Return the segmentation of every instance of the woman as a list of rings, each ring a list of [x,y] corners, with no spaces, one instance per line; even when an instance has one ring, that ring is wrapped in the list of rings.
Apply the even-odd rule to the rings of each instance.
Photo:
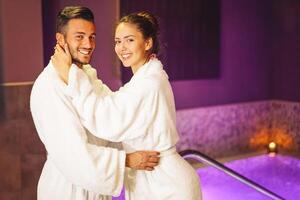
[[[144,12],[127,15],[120,20],[115,32],[115,51],[121,61],[125,67],[131,67],[134,75],[129,82],[117,91],[103,96],[98,95],[93,91],[91,82],[83,71],[71,64],[70,56],[67,49],[65,53],[59,46],[52,60],[52,61],[63,80],[68,81],[68,93],[81,118],[83,123],[89,131],[98,137],[115,142],[122,141],[125,151],[130,152],[142,149],[156,150],[161,152],[161,157],[159,165],[152,171],[138,171],[127,169],[127,173],[125,178],[126,198],[131,200],[144,199],[197,200],[201,198],[199,179],[195,171],[176,151],[175,146],[178,140],[175,117],[176,113],[173,93],[166,73],[163,69],[161,62],[154,56],[159,51],[158,31],[159,27],[156,19],[151,14]]]

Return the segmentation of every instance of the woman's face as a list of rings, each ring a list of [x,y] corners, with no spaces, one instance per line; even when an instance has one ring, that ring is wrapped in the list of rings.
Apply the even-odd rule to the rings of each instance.
[[[130,67],[131,65],[132,70],[134,73],[146,62],[149,55],[147,51],[148,50],[152,47],[151,39],[144,39],[144,38],[142,34],[138,29],[136,25],[128,23],[123,22],[118,25],[115,32],[115,51],[121,61],[125,67]]]

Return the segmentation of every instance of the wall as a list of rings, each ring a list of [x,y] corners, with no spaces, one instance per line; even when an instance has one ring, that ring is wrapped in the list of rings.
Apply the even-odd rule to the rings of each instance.
[[[286,100],[300,102],[300,94],[296,86],[299,85],[300,69],[300,61],[299,57],[300,51],[300,22],[299,18],[300,12],[300,2],[296,0],[255,1],[221,0],[221,75],[220,79],[210,80],[180,81],[172,83],[175,95],[176,103],[178,109],[202,106],[216,105],[239,102],[244,102],[271,99]]]
[[[183,109],[177,112],[177,126],[181,139],[177,145],[179,151],[190,149],[197,150],[213,157],[225,157],[241,155],[254,152],[267,152],[267,146],[272,141],[277,143],[280,153],[292,153],[299,152],[300,148],[300,103],[294,103],[283,101],[258,101],[260,102],[243,103],[215,106],[193,109]]]
[[[2,1],[0,1],[0,84],[3,83],[3,48],[2,29],[2,23],[3,23],[1,19],[2,19]],[[3,87],[0,87],[0,119],[1,121],[4,117],[4,100]]]
[[[221,0],[221,46],[220,53],[221,57],[220,62],[220,78],[211,80],[178,81],[172,83],[175,95],[176,103],[178,109],[212,105],[217,105],[230,103],[263,100],[271,98],[270,94],[271,80],[270,74],[272,37],[272,28],[272,8],[270,0],[263,1],[257,0],[246,1],[232,0]]]
[[[1,0],[0,4],[2,5],[0,14],[2,38],[2,46],[4,51],[2,51],[3,64],[2,68],[3,74],[3,82],[5,83],[33,81],[42,69],[43,67],[43,63],[42,56],[43,58],[42,32],[41,25],[42,21],[41,16],[41,0],[30,0],[26,1],[18,0],[11,1],[5,0]]]
[[[300,1],[295,0],[283,1],[279,0],[275,0],[273,4],[273,13],[275,21],[274,26],[274,31],[273,46],[274,61],[272,66],[273,76],[272,98],[277,99],[295,101],[300,101],[300,95],[298,87],[299,83],[300,71],[300,61],[299,57],[300,53],[300,22],[299,18],[300,14]]]
[[[297,85],[300,72],[298,55],[300,47],[297,42],[300,36],[299,21],[295,19],[299,12],[299,1],[290,0],[286,1],[275,0],[256,1],[220,0],[221,6],[221,72],[220,79],[204,80],[180,81],[172,83],[178,109],[250,101],[270,99],[279,99],[295,101],[300,100],[300,95],[293,86]],[[1,0],[2,8],[0,13],[1,19],[2,47],[6,50],[1,53],[3,64],[2,74],[4,82],[14,82],[33,81],[42,69],[43,63],[42,54],[41,29],[40,25],[41,19],[40,0],[31,0],[26,2]],[[98,29],[97,46],[92,63],[98,69],[100,77],[114,90],[121,85],[113,48],[113,42],[114,22],[118,14],[118,0],[88,1],[52,0],[54,1],[42,1],[52,5],[45,14],[44,18],[52,12],[50,23],[45,26],[51,27],[46,35],[44,47],[47,51],[45,57],[46,64],[53,50],[54,40],[54,20],[57,10],[67,4],[80,4],[89,6],[94,10]],[[18,23],[22,25],[15,26],[14,12],[19,14]],[[36,12],[25,12],[26,8]],[[26,23],[29,19],[31,23]],[[18,36],[22,33],[22,38]]]
[[[5,115],[6,113],[4,120],[0,121],[0,174],[1,178],[0,183],[0,199],[27,199],[29,200],[36,199],[37,182],[46,156],[45,150],[36,133],[29,109],[29,96],[31,89],[31,85],[17,85],[13,86],[8,86],[4,87]]]
[[[32,82],[43,68],[43,52],[42,37],[41,0],[30,0],[26,1],[18,0],[11,1],[5,0],[0,0],[0,27],[1,35],[0,40],[1,48],[0,54],[1,83],[0,96],[2,104],[1,109],[0,132],[0,174],[1,178],[0,185],[0,199],[35,199],[36,195],[37,181],[41,171],[42,163],[45,158],[45,154],[44,149],[37,136],[32,121],[29,110],[29,98]]]

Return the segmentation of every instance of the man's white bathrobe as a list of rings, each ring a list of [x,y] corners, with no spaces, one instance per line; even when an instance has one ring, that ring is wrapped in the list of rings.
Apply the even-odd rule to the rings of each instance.
[[[38,200],[106,200],[111,199],[111,195],[117,196],[120,194],[123,184],[125,169],[125,152],[116,149],[105,147],[108,142],[97,138],[89,133],[83,126],[76,111],[71,102],[71,99],[65,94],[66,86],[60,79],[51,63],[50,62],[39,76],[35,82],[32,89],[30,102],[33,119],[39,136],[47,151],[47,160],[44,166],[38,185]],[[96,71],[90,70],[89,77],[93,86],[98,85],[98,87],[92,90],[100,96],[100,91],[107,91],[108,90],[96,82]],[[107,93],[101,92],[102,95]]]
[[[152,59],[139,69],[128,83],[118,91],[104,97],[98,95],[93,92],[93,87],[85,73],[74,65],[70,68],[69,78],[68,93],[73,100],[72,101],[78,112],[85,127],[98,137],[117,142],[122,141],[125,152],[131,152],[139,150],[155,150],[161,152],[161,159],[159,164],[154,171],[138,171],[127,169],[127,173],[125,178],[126,198],[132,200],[167,200],[196,200],[201,199],[201,193],[200,189],[199,178],[192,167],[176,152],[175,145],[178,140],[178,134],[176,128],[175,115],[176,115],[174,99],[171,87],[167,75],[163,69],[160,61],[156,59]]]

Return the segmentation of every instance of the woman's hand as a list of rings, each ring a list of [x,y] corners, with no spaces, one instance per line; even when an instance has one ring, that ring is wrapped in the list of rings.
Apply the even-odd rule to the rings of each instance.
[[[51,56],[51,58],[52,64],[53,64],[61,79],[67,84],[68,84],[68,80],[69,70],[71,66],[72,62],[72,59],[67,44],[64,45],[64,49],[58,44],[56,44],[55,48],[55,52],[53,56]]]

